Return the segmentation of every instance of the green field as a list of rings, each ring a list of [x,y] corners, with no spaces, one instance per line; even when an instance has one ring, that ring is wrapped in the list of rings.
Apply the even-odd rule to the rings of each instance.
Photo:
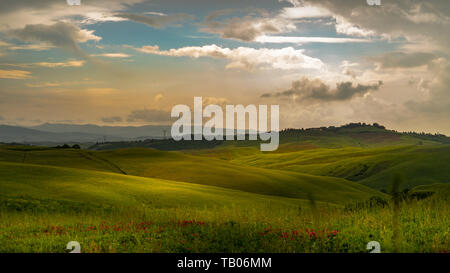
[[[375,129],[376,133],[358,130],[345,131],[343,136],[332,135],[304,136],[299,141],[295,135],[285,135],[279,150],[273,153],[261,153],[253,142],[225,143],[212,148],[190,150],[166,151],[140,147],[119,149],[91,150],[61,149],[34,146],[0,145],[0,252],[64,252],[68,241],[80,241],[83,252],[367,252],[366,245],[369,241],[379,241],[384,252],[444,252],[449,250],[449,219],[450,145],[408,135],[394,136]],[[401,177],[400,209],[398,215],[393,210],[391,188],[394,175]],[[396,217],[399,221],[399,227],[392,225]],[[397,228],[401,236],[393,236]]]

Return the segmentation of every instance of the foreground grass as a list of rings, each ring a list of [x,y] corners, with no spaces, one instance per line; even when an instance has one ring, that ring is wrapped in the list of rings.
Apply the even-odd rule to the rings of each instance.
[[[449,216],[449,203],[447,198],[429,198],[421,201],[402,202],[399,218],[399,238],[393,238],[393,214],[391,205],[372,204],[363,206],[331,207],[324,205],[317,206],[313,204],[287,209],[273,209],[269,207],[243,208],[238,207],[198,209],[185,207],[158,209],[154,208],[130,209],[97,209],[90,211],[82,211],[76,214],[64,211],[51,213],[45,212],[0,210],[0,252],[66,252],[65,247],[69,241],[80,241],[82,252],[88,253],[103,252],[173,252],[177,253],[194,252],[282,252],[367,252],[366,246],[369,241],[380,241],[382,252],[393,252],[396,244],[399,252],[446,252],[450,249]]]

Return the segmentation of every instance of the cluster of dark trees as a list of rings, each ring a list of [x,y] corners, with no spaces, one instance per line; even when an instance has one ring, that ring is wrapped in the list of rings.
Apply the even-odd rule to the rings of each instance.
[[[62,144],[64,145],[59,145],[54,148],[61,149],[81,149],[80,145],[79,144],[75,144],[71,146],[67,144]]]
[[[297,136],[332,136],[336,134],[343,133],[345,134],[348,133],[345,129],[364,128],[376,128],[382,130],[386,130],[386,127],[377,123],[370,124],[358,122],[359,123],[351,123],[344,125],[338,127],[334,126],[311,128],[306,129],[302,128],[301,129],[289,128],[280,131],[281,136],[290,137]],[[396,131],[391,131],[394,132]]]
[[[386,127],[377,123],[369,124],[359,122],[357,123],[350,123],[342,126],[339,128],[351,128],[368,127],[374,127],[376,128],[385,130],[386,128]]]
[[[450,144],[450,137],[448,137],[445,135],[437,133],[434,134],[421,132],[422,133],[412,132],[406,132],[403,134],[425,140],[440,142],[446,144]]]
[[[384,130],[386,129],[386,127],[377,123],[370,124],[358,122],[359,123],[349,123],[345,125],[339,126],[340,127],[333,126],[313,128],[304,129],[304,128],[299,129],[291,128],[287,128],[281,131],[282,132],[303,131],[303,132],[314,131],[329,131],[334,132],[339,130],[340,129],[348,129],[357,128],[368,127],[372,127]]]

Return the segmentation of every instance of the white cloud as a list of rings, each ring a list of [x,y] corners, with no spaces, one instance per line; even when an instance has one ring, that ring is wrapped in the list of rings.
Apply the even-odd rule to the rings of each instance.
[[[304,54],[304,50],[291,47],[276,49],[262,48],[258,49],[247,47],[239,47],[234,49],[224,48],[214,45],[196,46],[184,47],[176,49],[164,50],[160,50],[158,46],[145,46],[141,48],[134,48],[139,52],[156,55],[182,57],[191,57],[195,58],[204,57],[208,57],[220,59],[226,59],[231,61],[226,67],[228,69],[242,69],[246,70],[263,69],[271,68],[284,70],[299,69],[324,69],[326,65],[319,59],[310,57]]]
[[[340,1],[318,0],[304,0],[305,4],[320,7],[328,10],[336,20],[336,31],[347,35],[364,36],[376,35],[388,38],[406,38],[409,42],[424,43],[430,43],[440,46],[442,50],[448,51],[448,45],[450,40],[449,35],[443,35],[443,33],[447,33],[450,26],[450,2],[440,0],[416,1],[406,0],[386,1],[380,6],[370,6],[358,1]]]
[[[215,33],[219,34],[222,38],[235,39],[248,42],[252,41],[261,36],[269,34],[284,33],[294,31],[296,28],[295,24],[290,20],[284,18],[278,17],[271,18],[265,17],[256,18],[252,16],[246,16],[242,18],[232,18],[222,21],[217,21],[216,18],[225,13],[220,11],[209,15],[203,24],[203,26],[200,30],[204,32]]]
[[[280,16],[284,18],[293,19],[311,18],[326,17],[331,17],[332,15],[328,10],[321,7],[313,6],[294,6],[296,7],[292,7],[284,8],[281,13]]]
[[[123,53],[105,53],[101,54],[91,54],[90,56],[113,58],[127,58],[131,56],[131,55]]]
[[[167,16],[167,14],[159,12],[146,12],[143,14],[151,15],[166,16]]]
[[[348,22],[346,19],[340,16],[336,16],[336,21],[335,28],[337,33],[344,34],[351,36],[366,37],[374,36],[376,34],[374,31],[370,30],[364,29],[358,26]]]
[[[100,37],[95,35],[93,30],[80,29],[76,37],[78,42],[83,43],[91,40],[94,41],[98,42],[99,41],[103,38]]]
[[[196,58],[203,57],[208,57],[222,59],[226,59],[230,61],[226,67],[229,69],[242,69],[247,70],[272,68],[273,69],[289,70],[308,69],[325,69],[324,63],[319,59],[308,56],[304,54],[304,50],[297,50],[291,47],[276,49],[262,48],[258,49],[246,47],[240,47],[233,49],[227,48],[223,48],[213,44],[212,45],[185,47],[176,49],[164,50],[160,50],[158,46],[145,46],[141,48],[136,48],[137,51],[149,54],[168,56],[184,57],[183,56]]]
[[[0,30],[24,28],[27,25],[41,24],[50,25],[58,21],[70,19],[73,23],[76,17],[82,18],[78,23],[87,24],[98,22],[113,21],[120,21],[125,19],[114,16],[115,13],[124,10],[133,5],[145,1],[143,0],[107,0],[85,1],[79,6],[68,6],[66,1],[42,0],[38,1],[34,0],[23,0],[19,1],[0,1]]]
[[[265,43],[292,43],[296,44],[313,43],[363,43],[370,42],[370,40],[353,38],[342,38],[320,37],[304,37],[282,36],[267,36],[263,35],[265,36],[260,36],[255,39],[256,42]]]

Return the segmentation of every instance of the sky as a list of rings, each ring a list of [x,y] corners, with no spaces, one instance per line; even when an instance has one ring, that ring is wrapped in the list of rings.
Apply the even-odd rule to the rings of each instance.
[[[381,5],[369,5],[366,0],[131,0],[81,0],[79,5],[69,5],[67,0],[8,0],[0,2],[0,124],[28,126],[44,123],[94,124],[115,126],[155,124],[170,124],[170,110],[177,104],[193,105],[194,96],[202,96],[204,104],[280,105],[280,128],[304,128],[345,124],[351,122],[379,123],[396,130],[450,134],[450,69],[449,56],[450,2],[438,0],[381,0]]]

